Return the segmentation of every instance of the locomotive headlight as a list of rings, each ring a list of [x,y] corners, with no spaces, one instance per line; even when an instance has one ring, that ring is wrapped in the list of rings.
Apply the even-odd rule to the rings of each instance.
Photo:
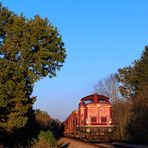
[[[109,123],[110,124],[113,122],[110,120]]]
[[[88,118],[87,120],[86,118],[86,124],[89,124],[90,123]]]
[[[91,131],[90,128],[87,128],[86,131],[88,133]]]

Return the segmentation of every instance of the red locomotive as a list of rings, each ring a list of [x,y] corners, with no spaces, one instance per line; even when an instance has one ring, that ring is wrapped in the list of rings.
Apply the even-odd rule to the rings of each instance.
[[[72,112],[69,116],[64,122],[64,135],[67,136],[77,137],[83,140],[88,140],[92,141],[99,140],[111,140],[113,135],[114,129],[115,131],[115,127],[116,126],[112,125],[112,106],[110,102],[109,103],[109,98],[102,95],[94,94],[85,97],[81,99],[79,105],[78,109]]]

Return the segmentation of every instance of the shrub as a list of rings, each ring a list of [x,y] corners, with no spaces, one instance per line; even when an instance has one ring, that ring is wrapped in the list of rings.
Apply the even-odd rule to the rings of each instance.
[[[33,148],[51,148],[52,146],[52,148],[56,147],[56,141],[51,131],[40,131],[40,133],[38,137],[38,139],[33,141]]]

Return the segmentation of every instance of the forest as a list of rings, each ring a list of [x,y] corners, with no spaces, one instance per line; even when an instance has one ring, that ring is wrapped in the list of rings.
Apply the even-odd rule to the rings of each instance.
[[[47,147],[56,146],[57,142],[56,141],[60,136],[60,128],[61,122],[57,119],[53,119],[47,112],[37,109],[33,109],[33,105],[37,98],[32,95],[35,82],[40,80],[45,77],[51,78],[56,76],[56,72],[60,70],[64,63],[66,58],[66,50],[64,47],[64,43],[61,36],[56,28],[49,22],[47,18],[43,19],[38,15],[34,16],[34,18],[28,19],[22,14],[18,15],[4,7],[0,3],[0,147],[22,146],[27,147],[38,147],[42,146]],[[114,137],[115,140],[129,141],[135,143],[147,144],[148,138],[148,95],[148,46],[145,47],[140,58],[135,60],[130,66],[118,69],[118,72],[110,75],[106,78],[97,82],[94,86],[94,92],[110,97],[113,107],[113,122],[116,126],[116,131]]]
[[[133,61],[130,66],[127,66],[123,68],[118,69],[118,72],[114,74],[109,75],[108,77],[102,80],[99,80],[94,86],[94,92],[103,94],[110,97],[113,107],[113,117],[114,123],[117,127],[116,132],[114,137],[116,140],[120,140],[129,141],[136,143],[140,143],[147,144],[148,138],[148,113],[147,115],[148,109],[148,90],[147,92],[148,86],[148,48],[146,45],[141,56],[138,60]]]

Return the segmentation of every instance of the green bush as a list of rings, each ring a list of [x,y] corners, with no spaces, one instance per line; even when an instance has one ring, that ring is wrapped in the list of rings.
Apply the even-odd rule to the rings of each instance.
[[[57,143],[56,145],[56,141],[51,131],[40,131],[40,133],[36,141],[35,139],[33,142],[33,148],[51,148],[52,146],[52,148],[56,147]]]

